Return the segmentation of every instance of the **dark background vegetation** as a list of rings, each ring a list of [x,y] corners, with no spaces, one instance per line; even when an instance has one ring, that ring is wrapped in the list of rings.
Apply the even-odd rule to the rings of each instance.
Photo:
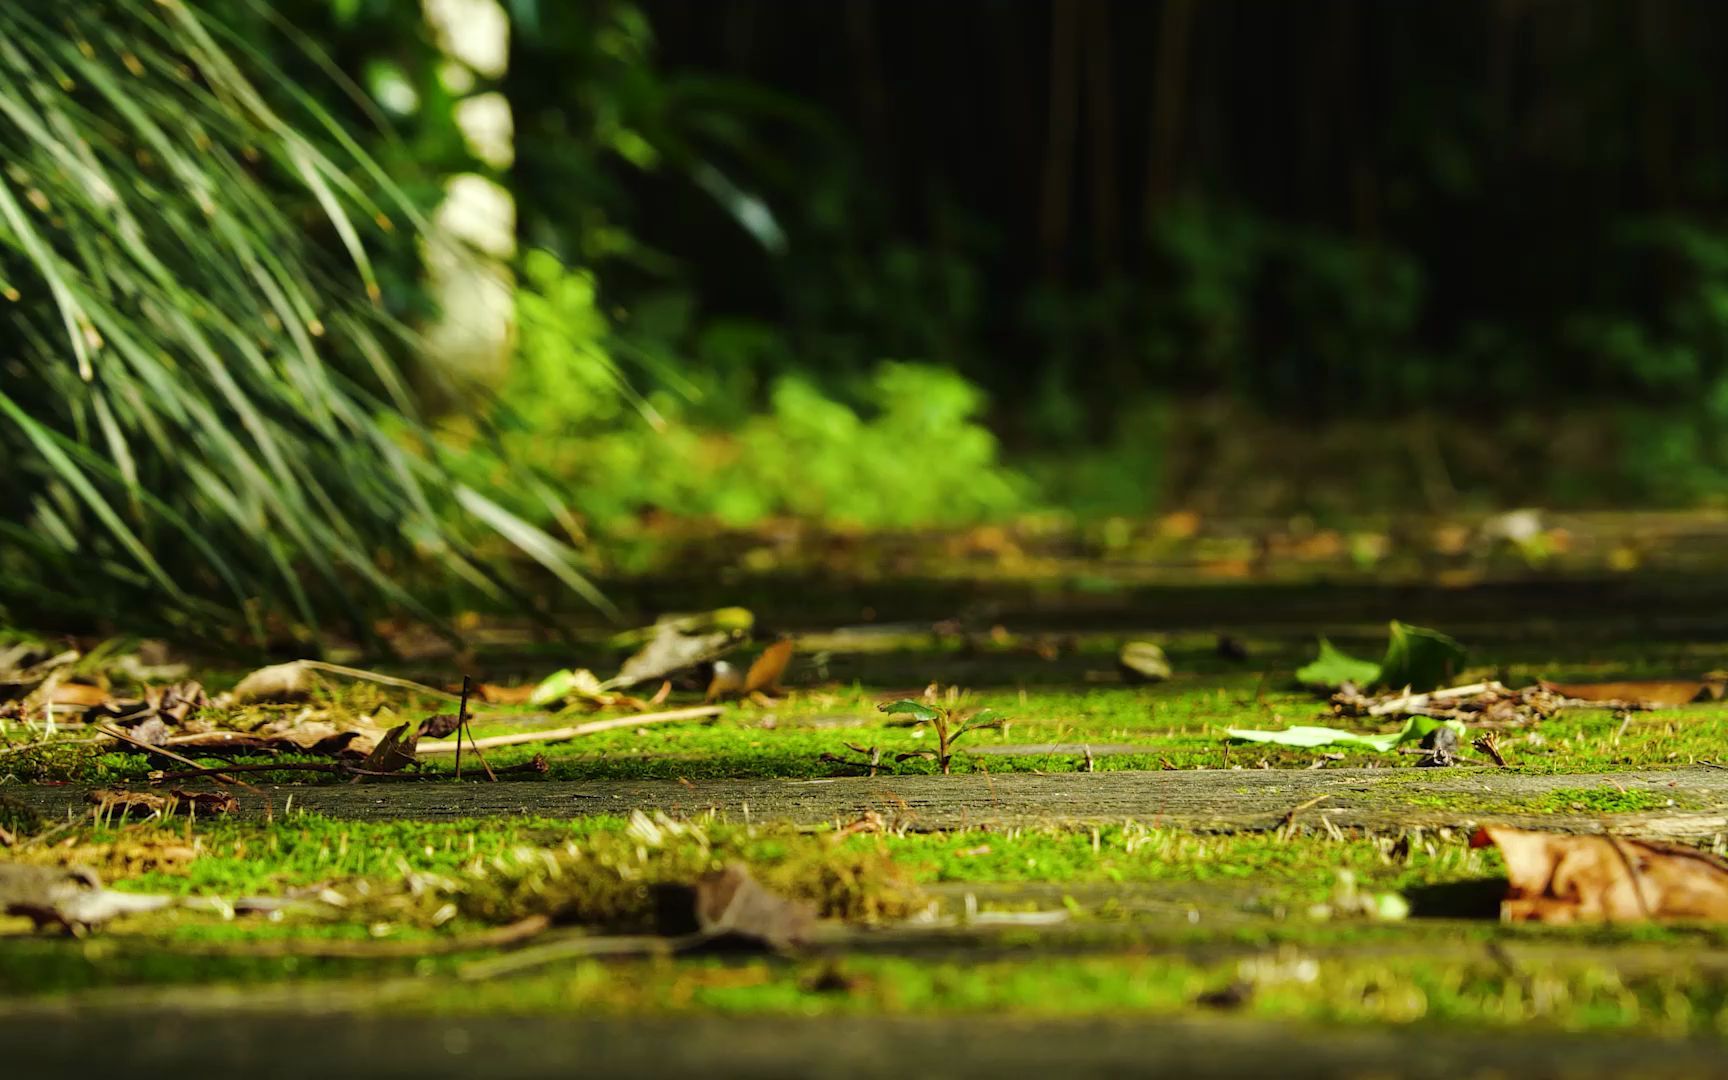
[[[511,0],[508,74],[452,77],[416,1],[324,0],[191,5],[209,40],[162,5],[124,0],[61,21],[56,5],[28,0],[6,14],[18,50],[0,57],[0,97],[50,115],[0,114],[11,194],[43,245],[0,223],[0,277],[18,299],[6,324],[6,496],[13,582],[76,556],[129,596],[223,593],[252,619],[286,606],[311,625],[332,597],[351,609],[433,553],[484,593],[497,538],[601,576],[633,566],[635,545],[670,519],[748,529],[785,518],[839,527],[922,528],[1053,512],[1081,520],[1169,513],[1345,519],[1366,514],[1483,511],[1523,504],[1616,509],[1713,506],[1728,496],[1727,6],[1679,0],[1468,0],[1422,3],[1129,0]],[[509,190],[518,216],[517,350],[507,366],[472,384],[438,368],[401,329],[436,319],[409,210],[435,206],[447,179],[477,172]],[[146,248],[121,244],[108,207],[63,167],[64,132],[84,132],[144,221]],[[476,160],[454,119],[462,98],[500,92],[514,116],[514,162],[494,168]],[[102,306],[103,361],[81,371],[50,282],[57,273]],[[279,285],[338,331],[320,343],[283,328],[243,249],[271,253]],[[221,88],[219,53],[301,134],[300,150]],[[235,242],[200,226],[204,190],[242,221],[266,203],[276,215]],[[377,269],[377,308],[345,260],[344,212]],[[307,151],[337,178],[338,214],[298,174]],[[165,173],[149,123],[200,149]],[[163,312],[177,307],[211,323],[212,354]],[[418,399],[408,403],[377,365],[382,351],[407,370]],[[335,422],[304,400],[329,375]],[[113,358],[121,329],[141,347]]]
[[[1159,439],[1201,458],[1220,452],[1155,404],[1203,398],[1217,411],[1209,438],[1286,443],[1285,428],[1379,420],[1402,458],[1412,416],[1446,431],[1439,464],[1465,496],[1578,503],[1687,502],[1715,496],[1723,477],[1718,434],[1728,414],[1728,234],[1723,233],[1726,9],[1669,0],[1487,0],[1447,3],[958,0],[936,5],[877,0],[819,3],[650,1],[569,6],[568,25],[520,33],[512,97],[526,122],[519,181],[528,238],[582,251],[558,137],[613,109],[683,167],[640,169],[617,155],[597,154],[583,194],[658,260],[593,259],[606,293],[624,307],[671,288],[694,297],[696,323],[764,326],[764,343],[747,357],[696,352],[703,362],[812,371],[842,381],[883,356],[950,364],[991,395],[991,424],[1017,456],[1061,455],[1102,446],[1133,464]],[[785,239],[765,245],[688,182],[706,164],[762,199]],[[607,25],[633,28],[631,63],[594,53],[571,65],[570,39]],[[1145,503],[1193,498],[1208,469],[1164,462]],[[1377,446],[1371,429],[1354,440],[1365,457]],[[1498,440],[1499,454],[1466,444]]]

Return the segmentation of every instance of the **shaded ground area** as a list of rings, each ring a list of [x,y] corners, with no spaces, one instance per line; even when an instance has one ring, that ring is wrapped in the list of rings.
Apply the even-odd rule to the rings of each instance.
[[[1325,1078],[1404,1076],[1446,1080],[1479,1075],[1546,1077],[1705,1077],[1722,1075],[1719,1042],[1488,1033],[1440,1028],[1382,1031],[1223,1021],[1025,1020],[974,1019],[962,1025],[939,1019],[857,1017],[827,1018],[819,1024],[774,1018],[601,1019],[496,1017],[480,1022],[413,1017],[341,1018],[295,1012],[108,1011],[76,1019],[30,1009],[0,1014],[0,1035],[24,1075],[114,1074],[169,1080],[209,1073],[265,1078],[347,1074],[362,1060],[367,1075],[382,1078],[474,1075],[522,1077],[572,1074],[734,1077],[894,1077],[984,1078],[1036,1074],[1094,1077],[1137,1075],[1225,1077],[1261,1074],[1275,1060],[1279,1076]],[[104,1035],[89,1038],[98,1023]]]

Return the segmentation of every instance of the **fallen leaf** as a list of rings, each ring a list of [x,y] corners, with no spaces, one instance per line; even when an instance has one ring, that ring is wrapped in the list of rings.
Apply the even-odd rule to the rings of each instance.
[[[289,703],[306,700],[318,685],[317,676],[308,666],[298,661],[262,667],[248,674],[233,690],[233,700],[238,704]]]
[[[1413,715],[1399,732],[1367,734],[1320,726],[1296,726],[1279,730],[1263,730],[1227,728],[1224,735],[1237,742],[1266,743],[1304,749],[1325,746],[1354,746],[1385,753],[1406,743],[1422,740],[1441,727],[1449,728],[1457,735],[1464,734],[1465,726],[1461,721]]]
[[[52,926],[78,931],[122,915],[155,911],[175,907],[230,911],[245,910],[279,910],[290,902],[251,898],[223,901],[200,897],[180,897],[122,892],[104,888],[98,874],[85,867],[50,867],[0,861],[0,914],[29,917],[37,928]]]
[[[254,732],[216,730],[173,736],[166,744],[176,748],[217,750],[233,754],[307,753],[328,756],[369,753],[386,734],[387,730],[368,723],[359,723],[340,729],[334,724],[323,720],[304,721],[287,719],[266,725]]]
[[[405,690],[453,701],[459,697],[442,689],[395,676],[314,659],[302,659],[255,670],[232,691],[231,700],[239,704],[299,701],[307,698],[320,684],[316,674],[320,672]]]
[[[387,773],[398,771],[418,761],[415,754],[417,736],[408,732],[410,724],[404,723],[390,729],[366,757],[360,767],[366,771]]]
[[[815,909],[810,903],[786,899],[759,885],[744,866],[735,863],[700,876],[692,887],[675,887],[662,897],[662,913],[668,900],[678,908],[687,902],[696,930],[716,943],[741,944],[784,950],[804,942],[816,918]]]
[[[125,653],[116,658],[108,667],[111,674],[118,675],[142,685],[184,680],[190,669],[186,663],[170,661],[167,643],[157,640],[147,639],[139,642],[135,651]]]
[[[58,707],[89,708],[101,705],[110,699],[110,693],[102,687],[79,683],[66,682],[55,686],[47,694],[48,702]]]
[[[147,692],[146,698],[163,718],[173,723],[183,725],[208,704],[208,697],[202,685],[195,680],[187,680]]]
[[[770,692],[776,689],[789,664],[795,647],[792,639],[786,638],[770,644],[750,666],[744,680],[746,693]]]
[[[1728,921],[1728,861],[1694,848],[1604,835],[1583,836],[1531,831],[1499,826],[1483,826],[1472,839],[1473,847],[1498,846],[1507,867],[1508,891],[1501,910],[1505,920],[1559,923],[1606,921],[1691,920]]]
[[[422,738],[443,739],[456,732],[461,721],[458,713],[442,713],[427,718],[419,724],[418,735]]]
[[[779,680],[786,670],[794,651],[794,642],[790,639],[784,639],[771,644],[745,671],[725,660],[716,660],[705,693],[705,701],[712,701],[735,697],[754,697],[766,701],[766,695],[777,692]]]
[[[1465,655],[1464,647],[1449,636],[1434,630],[1412,626],[1393,620],[1389,625],[1389,638],[1387,652],[1381,664],[1378,681],[1390,689],[1406,688],[1422,691],[1449,684],[1462,667]]]
[[[1574,700],[1654,708],[1673,708],[1683,706],[1707,697],[1715,701],[1723,696],[1724,682],[1720,680],[1639,680],[1578,684],[1565,684],[1539,680],[1539,685],[1544,689]]]
[[[1349,683],[1358,686],[1370,686],[1379,680],[1380,665],[1350,656],[1337,649],[1328,639],[1322,636],[1318,641],[1318,655],[1316,659],[1296,672],[1297,679],[1305,685],[1337,688]]]
[[[716,659],[742,642],[742,631],[722,629],[689,634],[669,623],[660,625],[654,637],[636,653],[626,660],[615,677],[603,684],[603,688],[628,687],[691,668],[705,661]]]
[[[531,685],[506,687],[492,684],[481,683],[474,686],[474,691],[481,701],[490,704],[519,705],[532,703],[534,696],[539,690],[539,686]]]
[[[1155,643],[1144,641],[1132,641],[1123,645],[1118,655],[1118,664],[1128,681],[1147,682],[1159,682],[1170,678],[1172,669],[1163,649]]]
[[[1393,620],[1390,624],[1387,651],[1381,663],[1376,664],[1350,656],[1337,649],[1324,637],[1319,639],[1319,654],[1316,660],[1296,671],[1297,679],[1306,685],[1336,689],[1348,683],[1361,687],[1382,686],[1392,689],[1424,691],[1449,683],[1463,664],[1465,650],[1457,641],[1442,633]]]
[[[9,915],[29,917],[38,929],[47,925],[70,927],[84,921],[71,916],[67,909],[78,907],[92,895],[103,892],[100,880],[94,872],[81,867],[65,868],[6,863],[0,863],[0,912]]]
[[[0,701],[14,700],[25,696],[42,684],[55,671],[77,661],[82,653],[74,649],[51,654],[45,646],[29,642],[21,642],[0,650]]]

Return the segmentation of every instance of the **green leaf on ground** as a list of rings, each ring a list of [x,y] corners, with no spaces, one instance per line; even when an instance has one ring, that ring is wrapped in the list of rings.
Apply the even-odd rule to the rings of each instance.
[[[601,692],[600,680],[588,669],[566,669],[554,672],[539,683],[529,698],[529,705],[542,707],[576,698],[592,698]]]
[[[1337,649],[1324,637],[1319,638],[1319,652],[1316,659],[1296,672],[1296,676],[1303,684],[1335,689],[1350,681],[1361,688],[1380,687],[1395,690],[1407,688],[1418,693],[1449,684],[1463,666],[1465,650],[1455,639],[1438,631],[1410,625],[1394,620],[1390,624],[1387,650],[1382,663],[1376,664],[1351,656]]]
[[[1335,689],[1347,681],[1365,688],[1380,680],[1381,665],[1349,656],[1333,646],[1327,638],[1319,637],[1319,653],[1316,659],[1296,672],[1296,677],[1305,685],[1320,686]]]
[[[1368,734],[1317,726],[1296,726],[1280,730],[1226,729],[1225,734],[1231,741],[1272,744],[1296,748],[1312,748],[1332,746],[1359,747],[1384,753],[1406,743],[1421,740],[1441,726],[1451,727],[1462,738],[1466,726],[1460,721],[1413,715],[1399,732]]]
[[[1416,692],[1428,691],[1451,683],[1464,664],[1465,650],[1459,642],[1449,636],[1434,630],[1411,626],[1395,620],[1388,625],[1390,634],[1386,656],[1380,667],[1378,680],[1381,685],[1392,690],[1407,688]]]

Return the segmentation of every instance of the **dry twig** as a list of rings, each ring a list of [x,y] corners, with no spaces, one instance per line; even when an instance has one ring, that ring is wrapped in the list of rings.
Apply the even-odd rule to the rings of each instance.
[[[599,720],[573,726],[542,731],[500,735],[470,741],[470,746],[476,750],[527,744],[566,741],[607,730],[680,720],[709,718],[723,714],[724,708],[720,706],[698,706],[659,713],[650,713]],[[443,744],[419,747],[420,756],[456,753],[456,747]]]

